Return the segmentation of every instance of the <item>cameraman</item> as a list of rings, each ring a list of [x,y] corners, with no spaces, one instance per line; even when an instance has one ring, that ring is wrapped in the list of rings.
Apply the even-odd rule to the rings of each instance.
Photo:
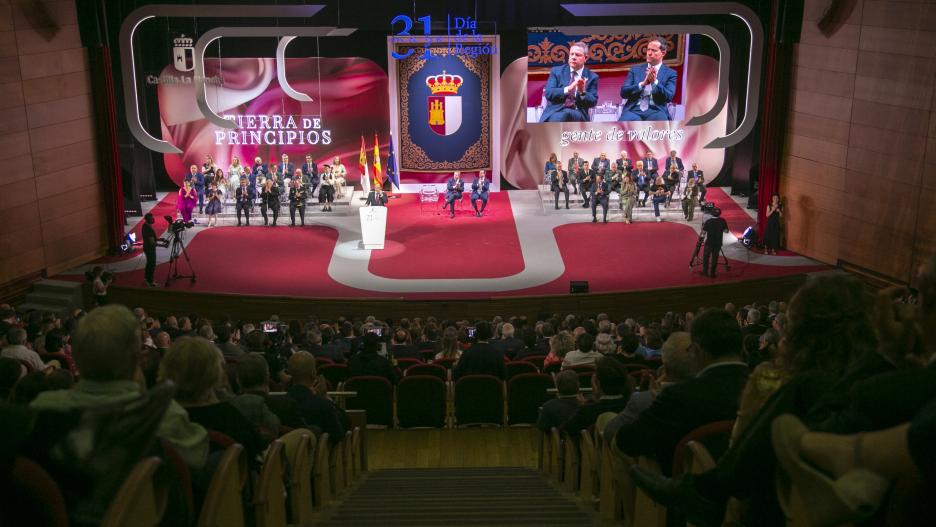
[[[156,264],[156,255],[157,237],[153,227],[154,221],[154,217],[151,213],[147,213],[144,217],[144,223],[141,231],[143,242],[143,250],[146,261],[145,268],[145,282],[150,287],[156,287],[154,280],[154,275]]]
[[[711,211],[711,217],[704,221],[702,228],[702,232],[705,237],[701,275],[715,278],[718,261],[718,257],[722,247],[723,241],[723,234],[728,232],[728,226],[726,220],[720,217],[721,211],[718,207],[713,207]]]

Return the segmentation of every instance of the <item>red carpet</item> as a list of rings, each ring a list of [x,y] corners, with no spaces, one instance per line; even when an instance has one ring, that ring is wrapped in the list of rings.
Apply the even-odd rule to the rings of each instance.
[[[508,276],[521,272],[524,265],[508,193],[492,193],[483,217],[476,217],[466,194],[462,210],[456,209],[455,218],[450,220],[448,210],[439,216],[440,206],[425,204],[422,212],[416,194],[403,195],[391,201],[388,212],[387,250],[373,252],[368,270],[381,277],[402,279],[493,278]]]

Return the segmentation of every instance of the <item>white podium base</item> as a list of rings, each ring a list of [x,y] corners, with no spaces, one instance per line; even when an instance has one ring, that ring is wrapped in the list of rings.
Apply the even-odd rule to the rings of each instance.
[[[360,219],[361,223],[362,243],[363,249],[384,250],[387,212],[387,208],[379,206],[366,206],[359,209]]]

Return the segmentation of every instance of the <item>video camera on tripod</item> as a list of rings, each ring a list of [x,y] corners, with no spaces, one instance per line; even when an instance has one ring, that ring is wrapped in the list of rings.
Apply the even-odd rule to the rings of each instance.
[[[181,278],[189,278],[191,283],[196,282],[196,276],[184,244],[184,232],[194,226],[194,222],[190,221],[187,222],[181,219],[173,219],[170,215],[165,215],[164,218],[168,224],[168,232],[169,238],[160,238],[156,244],[170,248],[169,268],[165,284],[167,287],[173,280]],[[189,269],[190,275],[181,274],[179,270],[179,255],[184,257],[186,263]]]

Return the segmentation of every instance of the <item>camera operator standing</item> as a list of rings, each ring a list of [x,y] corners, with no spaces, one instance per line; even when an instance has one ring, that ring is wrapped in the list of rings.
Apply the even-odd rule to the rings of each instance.
[[[718,262],[718,258],[723,242],[723,234],[728,232],[728,226],[726,220],[720,217],[721,210],[716,207],[711,210],[711,217],[704,221],[702,227],[702,231],[705,236],[701,275],[715,278]]]
[[[150,287],[156,287],[154,280],[154,275],[156,264],[156,255],[157,237],[153,227],[154,221],[154,217],[151,213],[147,213],[144,217],[144,223],[141,231],[143,242],[143,251],[146,259],[145,270],[145,282]]]

